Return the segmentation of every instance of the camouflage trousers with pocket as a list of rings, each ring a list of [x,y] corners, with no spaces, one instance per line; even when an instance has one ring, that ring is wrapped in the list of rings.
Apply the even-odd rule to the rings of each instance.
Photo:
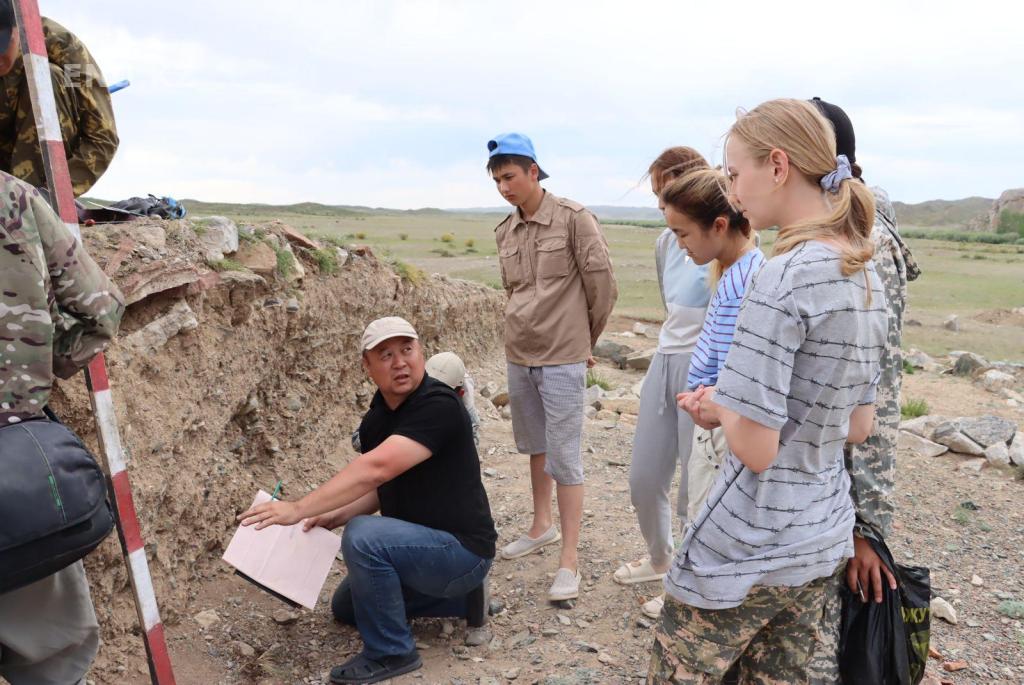
[[[740,682],[779,685],[795,685],[809,682],[808,664],[818,642],[824,605],[830,588],[836,581],[835,575],[817,579],[799,587],[779,587],[755,586],[741,605],[730,609],[708,610],[685,605],[667,595],[659,624],[656,630],[648,679],[649,685],[711,685],[723,682],[724,675],[738,662]]]

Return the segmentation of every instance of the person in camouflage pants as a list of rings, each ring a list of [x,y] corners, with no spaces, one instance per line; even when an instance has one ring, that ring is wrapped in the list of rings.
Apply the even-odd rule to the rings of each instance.
[[[39,417],[48,402],[55,375],[66,379],[85,367],[114,337],[124,309],[124,297],[92,259],[36,189],[0,171],[0,411],[0,427]],[[31,585],[0,595],[0,677],[15,685],[82,682],[99,646],[99,631],[83,566],[81,561]]]
[[[58,114],[74,195],[78,197],[87,192],[107,169],[118,147],[119,142],[109,93],[101,71],[86,47],[75,35],[53,20],[43,17],[42,23]],[[0,109],[0,168],[36,187],[45,187],[46,179],[24,66],[20,53],[20,43],[10,0],[0,0],[0,35],[9,37],[0,46],[0,89],[5,94]]]
[[[872,187],[876,203],[875,220],[871,236],[875,249],[873,261],[884,288],[889,317],[887,343],[880,360],[880,377],[877,392],[874,432],[863,444],[846,446],[845,454],[847,467],[851,480],[851,495],[856,511],[857,521],[854,528],[855,556],[848,564],[845,573],[836,576],[830,586],[817,632],[815,648],[809,667],[812,685],[823,685],[840,682],[838,663],[839,636],[842,604],[839,592],[843,581],[856,593],[860,588],[866,601],[881,597],[882,583],[895,584],[867,542],[867,538],[887,537],[891,532],[895,470],[899,426],[901,418],[900,397],[903,364],[901,336],[907,297],[907,284],[921,275],[915,259],[899,234],[895,212],[887,194],[881,188]],[[832,122],[837,134],[837,151],[855,162],[855,145],[852,124],[846,114],[837,106],[815,99],[820,111]],[[860,178],[859,167],[853,172]]]

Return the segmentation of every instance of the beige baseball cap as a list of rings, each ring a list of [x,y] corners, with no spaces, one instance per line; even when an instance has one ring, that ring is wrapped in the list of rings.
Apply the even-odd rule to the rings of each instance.
[[[361,346],[362,351],[368,351],[387,339],[398,337],[406,337],[418,340],[418,336],[412,325],[403,318],[394,316],[380,318],[371,322],[362,333]]]
[[[426,371],[428,375],[439,380],[454,389],[464,385],[466,369],[464,364],[460,357],[451,352],[442,352],[432,356],[426,363]]]

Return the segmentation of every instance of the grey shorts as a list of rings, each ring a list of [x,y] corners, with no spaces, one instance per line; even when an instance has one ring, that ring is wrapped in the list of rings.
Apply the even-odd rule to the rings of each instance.
[[[546,454],[545,471],[558,483],[564,485],[576,485],[584,483],[581,453],[586,366],[585,362],[541,367],[527,367],[508,362],[507,367],[509,395],[514,435],[518,452],[525,454]]]

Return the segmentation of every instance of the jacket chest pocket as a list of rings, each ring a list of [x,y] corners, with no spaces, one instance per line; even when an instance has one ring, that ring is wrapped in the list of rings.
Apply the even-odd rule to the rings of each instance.
[[[568,276],[569,271],[569,256],[567,248],[567,239],[563,236],[539,239],[536,244],[536,252],[537,274],[538,278],[556,278]]]
[[[503,286],[509,289],[513,289],[528,280],[528,265],[523,263],[524,255],[518,245],[510,244],[499,248],[499,260]]]

